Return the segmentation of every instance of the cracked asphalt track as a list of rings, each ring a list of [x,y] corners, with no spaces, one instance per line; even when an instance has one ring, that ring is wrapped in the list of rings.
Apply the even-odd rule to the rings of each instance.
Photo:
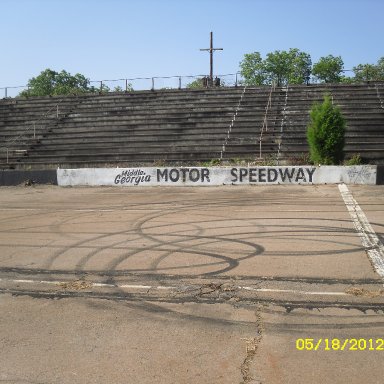
[[[221,187],[213,188],[61,188],[50,186],[0,188],[0,383],[335,383],[382,383],[384,350],[334,350],[301,351],[296,348],[296,340],[301,338],[326,339],[379,339],[384,337],[384,306],[383,281],[373,269],[336,185],[322,186]],[[381,242],[384,236],[384,190],[382,186],[350,186],[350,191],[365,213]]]

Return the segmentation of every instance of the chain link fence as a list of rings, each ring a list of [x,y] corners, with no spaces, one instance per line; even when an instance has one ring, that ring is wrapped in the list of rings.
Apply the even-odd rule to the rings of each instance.
[[[95,88],[95,92],[125,92],[145,90],[183,89],[188,88],[197,88],[207,86],[209,85],[203,80],[208,79],[208,75],[185,75],[181,76],[165,76],[133,78],[90,81],[90,86]],[[240,73],[233,73],[231,74],[217,75],[215,79],[218,78],[221,87],[230,87],[237,86],[242,84],[242,78]],[[0,87],[0,98],[13,98],[18,96],[23,91],[28,89],[28,86],[10,86],[6,87]]]

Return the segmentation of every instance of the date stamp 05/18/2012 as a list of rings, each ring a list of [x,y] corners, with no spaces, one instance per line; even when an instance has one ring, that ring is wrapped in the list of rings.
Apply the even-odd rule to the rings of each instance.
[[[317,339],[311,338],[297,338],[296,341],[296,349],[302,351],[371,351],[384,351],[384,338],[348,338],[344,339],[334,338],[321,338]]]

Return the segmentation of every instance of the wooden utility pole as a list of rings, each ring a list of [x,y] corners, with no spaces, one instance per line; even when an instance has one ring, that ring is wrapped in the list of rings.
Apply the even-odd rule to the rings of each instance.
[[[211,85],[213,82],[213,52],[217,50],[223,50],[223,48],[213,48],[213,32],[210,32],[210,48],[206,49],[200,49],[200,51],[209,51],[210,53],[210,77]]]

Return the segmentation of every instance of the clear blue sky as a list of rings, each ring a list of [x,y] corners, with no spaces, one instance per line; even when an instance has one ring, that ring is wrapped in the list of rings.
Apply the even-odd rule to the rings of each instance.
[[[209,46],[209,32],[214,31],[214,45],[225,49],[215,54],[215,73],[220,74],[236,72],[245,53],[259,51],[263,56],[270,51],[297,48],[310,54],[313,62],[326,55],[330,54],[342,56],[347,70],[360,63],[375,63],[384,55],[383,42],[384,0],[120,0],[0,0],[1,33],[0,87],[26,84],[30,78],[47,68],[59,71],[63,69],[73,74],[80,73],[93,80],[133,77],[204,74],[209,72],[209,54],[198,50]]]

